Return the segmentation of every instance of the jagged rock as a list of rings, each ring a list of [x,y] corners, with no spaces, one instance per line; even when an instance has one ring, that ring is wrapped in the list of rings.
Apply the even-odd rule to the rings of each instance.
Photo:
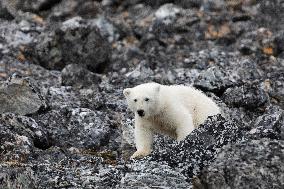
[[[121,188],[127,189],[129,188],[133,189],[138,188],[154,187],[161,188],[190,188],[190,184],[186,181],[186,177],[176,170],[167,165],[163,164],[159,162],[149,162],[147,161],[143,162],[139,161],[141,162],[135,162],[127,165],[127,173],[122,177],[120,186],[118,187]]]
[[[48,34],[43,33],[34,43],[25,48],[23,53],[35,63],[39,64],[46,68],[51,69],[55,69],[60,70],[64,68],[68,64],[81,64],[86,66],[90,70],[96,72],[102,72],[108,65],[108,60],[111,53],[110,46],[108,42],[101,36],[96,26],[93,25],[89,22],[79,17],[75,17],[62,23],[62,25],[54,32],[52,31]]]
[[[227,71],[225,71],[217,67],[211,67],[206,70],[201,72],[197,79],[195,80],[194,85],[197,88],[199,88],[206,91],[210,91],[216,93],[222,94],[222,93],[225,89],[233,86],[238,84],[239,77],[233,75]]]
[[[4,5],[12,12],[12,14],[20,10],[26,12],[36,12],[47,10],[51,8],[53,6],[61,1],[62,0],[3,0]]]
[[[0,167],[0,187],[3,188],[13,188],[32,189],[36,189],[37,187],[37,179],[35,175],[33,170],[30,168],[16,168],[12,169],[7,165],[3,166],[2,164]]]
[[[187,136],[185,140],[178,143],[176,141],[161,139],[154,145],[154,151],[150,158],[152,160],[160,162],[167,162],[170,167],[179,168],[181,172],[187,176],[187,178],[192,178],[192,176],[197,174],[206,166],[210,164],[214,159],[217,154],[222,151],[222,147],[231,142],[233,142],[242,138],[241,128],[234,123],[228,121],[220,115],[219,115],[208,118],[206,122],[196,129],[189,135]]]
[[[249,131],[248,136],[250,138],[255,139],[266,138],[282,140],[284,139],[284,111],[280,108],[276,106],[269,106],[263,115],[259,116],[254,122],[253,124],[253,128]]]
[[[152,32],[160,39],[162,39],[166,37],[165,33],[172,35],[176,33],[185,33],[192,30],[192,25],[196,23],[200,20],[194,11],[193,11],[189,9],[183,9],[180,7],[173,4],[164,4],[155,12],[153,22],[149,29]]]
[[[159,0],[155,1],[133,0],[105,0],[101,1],[87,0],[22,0],[3,0],[0,4],[0,80],[4,81],[15,73],[29,78],[47,100],[49,106],[42,111],[35,110],[25,116],[10,113],[0,114],[0,188],[144,188],[148,187],[169,188],[191,188],[194,182],[194,187],[209,188],[215,183],[225,183],[224,188],[242,188],[246,186],[252,188],[282,188],[281,159],[283,145],[277,146],[283,140],[284,74],[283,45],[283,7],[280,0],[270,1],[240,0],[202,0]],[[164,84],[173,84],[194,85],[216,100],[222,109],[223,115],[210,118],[183,141],[179,143],[165,136],[156,135],[154,139],[154,152],[143,160],[128,161],[135,149],[133,130],[133,115],[128,111],[122,91],[125,88],[152,81]],[[209,177],[204,177],[204,170],[210,170]],[[268,140],[276,145],[265,145]],[[216,176],[214,170],[221,171]],[[224,158],[221,153],[229,155]],[[17,95],[25,95],[20,91]],[[247,184],[250,180],[254,185]],[[103,73],[97,77],[96,73]],[[199,174],[202,178],[196,179]],[[36,99],[31,104],[37,103]]]
[[[98,149],[110,144],[111,137],[114,137],[116,133],[111,127],[111,122],[109,118],[105,113],[97,111],[93,111],[85,108],[63,108],[60,110],[52,110],[45,114],[39,116],[34,119],[37,119],[39,124],[46,128],[50,134],[50,136],[54,141],[57,146],[66,147],[75,147],[81,149]],[[115,144],[115,141],[111,142]]]
[[[98,15],[102,13],[100,3],[92,0],[61,0],[60,3],[56,4],[52,9],[48,17],[51,21],[56,21],[56,22],[60,21],[64,21],[73,17],[78,16],[88,19],[90,18],[94,18]]]
[[[253,188],[283,188],[284,178],[282,174],[284,170],[283,162],[284,154],[284,142],[280,140],[260,139],[262,140],[253,140],[245,141],[235,144],[226,146],[218,155],[216,159],[208,168],[204,169],[199,177],[200,178],[199,185],[196,187],[200,189],[209,188],[216,188],[220,189],[227,188],[242,188],[246,189]]]
[[[93,84],[97,84],[101,81],[101,77],[98,75],[89,71],[81,65],[77,64],[68,64],[62,71],[62,84],[76,87],[80,88],[83,87],[89,87]]]
[[[37,178],[42,181],[38,184],[38,188],[46,188],[47,186],[51,188],[68,187],[80,188],[81,187],[88,188],[92,188],[97,185],[94,178],[99,169],[103,169],[103,159],[100,157],[94,156],[94,154],[89,154],[85,152],[79,150],[75,150],[75,152],[72,152],[72,148],[67,149],[57,148],[59,147],[54,147],[44,151],[37,151],[35,158],[30,160],[33,169],[35,169]],[[39,162],[45,162],[43,164]]]
[[[4,7],[3,2],[0,2],[0,18],[7,19],[5,20],[10,20],[14,19],[14,16],[10,13],[6,7]]]
[[[225,91],[221,98],[223,99],[225,103],[231,106],[240,107],[244,107],[248,109],[252,109],[252,110],[260,107],[264,107],[265,105],[268,101],[268,94],[261,88],[260,84],[256,83],[251,84],[247,83],[239,87],[229,88]]]
[[[258,67],[255,62],[249,59],[233,60],[221,60],[215,56],[218,54],[212,54],[211,60],[214,56],[214,62],[219,66],[211,66],[206,70],[202,71],[194,83],[194,86],[203,90],[213,92],[218,95],[222,95],[227,88],[229,88],[241,85],[246,82],[253,82],[261,78],[261,74]],[[227,66],[227,69],[224,69],[224,66]]]
[[[52,144],[51,140],[50,140],[46,130],[39,126],[34,119],[23,116],[19,116],[14,114],[0,114],[0,124],[1,128],[0,133],[0,145],[1,143],[0,152],[1,162],[10,161],[15,161],[15,163],[19,162],[26,162],[28,157],[32,154],[35,148],[45,149],[49,148]]]
[[[46,101],[45,100],[38,89],[32,84],[28,78],[21,78],[13,77],[11,78],[5,82],[1,83],[0,90],[0,113],[10,112],[22,115],[32,114],[44,109],[47,107]]]
[[[130,158],[130,157],[135,151],[135,147],[134,130],[134,119],[131,119],[126,116],[125,115],[121,121],[122,122],[121,131],[121,144],[120,146],[122,154],[122,157],[126,159]]]

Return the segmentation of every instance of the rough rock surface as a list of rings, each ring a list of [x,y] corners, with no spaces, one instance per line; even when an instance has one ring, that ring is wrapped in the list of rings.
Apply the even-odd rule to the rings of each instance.
[[[283,3],[279,0],[268,1],[240,0],[220,0],[212,1],[180,0],[176,1],[168,0],[147,1],[137,0],[106,0],[100,1],[86,0],[2,0],[0,7],[0,188],[177,188],[283,188],[284,180],[283,176],[284,102],[284,53],[283,42],[284,36]],[[128,159],[135,150],[133,131],[134,127],[133,114],[128,110],[122,92],[124,88],[131,87],[151,80],[163,84],[182,84],[198,88],[214,99],[222,109],[222,115],[210,117],[205,123],[195,130],[183,141],[179,143],[167,137],[159,135],[155,136],[153,154],[142,159],[133,161]]]
[[[32,59],[33,62],[41,65],[46,68],[51,69],[63,69],[65,65],[70,64],[82,64],[88,67],[91,71],[98,72],[102,72],[107,65],[108,60],[110,55],[110,46],[106,40],[102,37],[98,30],[98,28],[80,17],[74,17],[74,18],[67,20],[60,25],[58,29],[54,29],[50,31],[50,35],[43,34],[37,38],[35,42],[26,47],[25,48],[23,53]]]
[[[96,74],[91,72],[87,69],[78,64],[69,64],[71,65],[67,65],[62,71],[62,85],[69,86],[73,86],[78,88],[85,87],[89,87],[93,84],[98,84],[101,80],[100,76]]]
[[[250,109],[256,109],[256,108],[265,106],[268,100],[268,96],[264,90],[262,89],[260,85],[256,83],[250,84],[247,83],[239,87],[228,88],[221,97],[223,98],[225,103],[232,106],[239,106],[244,107]]]
[[[220,115],[209,118],[203,125],[193,131],[185,140],[179,143],[174,141],[169,143],[163,140],[158,142],[155,146],[155,151],[153,152],[152,159],[159,162],[167,162],[171,166],[179,169],[186,175],[190,178],[194,175],[198,174],[201,169],[205,166],[209,164],[214,159],[215,155],[219,153],[223,146],[233,141],[234,142],[241,139],[242,133],[241,129],[234,123],[228,122]]]
[[[283,174],[275,175],[275,173],[282,173],[284,170],[283,164],[284,152],[284,142],[280,141],[265,139],[261,139],[259,140],[244,141],[233,145],[226,146],[213,163],[206,169],[202,172],[201,181],[200,180],[201,186],[197,184],[198,188],[242,188],[246,189],[253,188],[284,188]]]
[[[47,107],[46,101],[37,88],[31,84],[31,83],[28,79],[24,79],[18,78],[16,76],[11,78],[6,82],[1,83],[0,90],[0,114],[9,112],[16,113],[22,115],[31,114],[35,113],[41,109],[42,110]]]

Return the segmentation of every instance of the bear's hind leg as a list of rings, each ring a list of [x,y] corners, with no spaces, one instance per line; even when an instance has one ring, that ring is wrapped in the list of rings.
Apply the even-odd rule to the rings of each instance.
[[[185,114],[185,116],[181,116],[181,120],[177,121],[179,122],[177,127],[176,129],[177,141],[179,141],[179,142],[185,139],[187,135],[188,135],[194,130],[194,126],[192,116],[189,114]]]

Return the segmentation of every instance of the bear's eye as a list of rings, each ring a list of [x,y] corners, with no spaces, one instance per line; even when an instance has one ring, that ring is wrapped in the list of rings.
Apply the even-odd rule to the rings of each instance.
[[[134,102],[137,102],[137,99],[134,99]]]
[[[149,98],[145,98],[145,101],[149,101]]]

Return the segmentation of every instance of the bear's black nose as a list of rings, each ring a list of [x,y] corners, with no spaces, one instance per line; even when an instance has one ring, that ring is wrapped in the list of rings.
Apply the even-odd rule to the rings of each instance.
[[[144,110],[137,110],[138,115],[141,117],[145,116],[144,115]]]

